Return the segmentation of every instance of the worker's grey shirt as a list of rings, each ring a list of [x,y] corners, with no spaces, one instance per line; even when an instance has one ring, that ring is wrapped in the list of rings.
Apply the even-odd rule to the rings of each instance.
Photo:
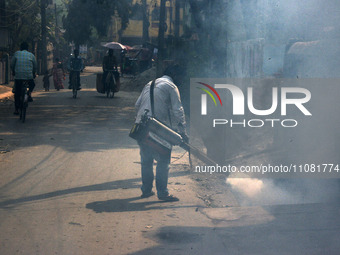
[[[178,129],[178,131],[183,132],[185,127],[185,116],[183,107],[181,101],[179,91],[177,87],[173,82],[172,78],[165,75],[160,78],[156,79],[155,83],[154,94],[154,106],[155,114],[156,118],[169,126],[171,124],[173,128]],[[137,112],[136,123],[140,123],[142,115],[145,113],[145,109],[149,110],[148,116],[151,116],[150,89],[152,81],[150,81],[144,88],[135,105],[136,111]],[[181,124],[178,128],[179,123]]]

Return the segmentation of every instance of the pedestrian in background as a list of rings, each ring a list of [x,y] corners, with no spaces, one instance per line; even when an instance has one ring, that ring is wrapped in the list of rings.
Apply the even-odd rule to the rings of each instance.
[[[47,70],[43,78],[43,85],[45,89],[45,91],[49,91],[50,84],[49,77],[52,76]]]
[[[63,65],[59,60],[59,58],[56,58],[55,61],[54,65],[53,63],[53,68],[52,70],[54,86],[57,91],[61,90],[59,89],[64,89],[63,82],[64,79],[65,81],[65,74],[64,70]]]

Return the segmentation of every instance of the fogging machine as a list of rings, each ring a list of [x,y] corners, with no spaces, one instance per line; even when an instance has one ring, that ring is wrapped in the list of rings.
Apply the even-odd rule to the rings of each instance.
[[[160,154],[165,154],[169,152],[173,146],[179,146],[184,149],[198,158],[204,162],[209,165],[216,165],[216,163],[212,160],[205,154],[185,141],[181,134],[175,131],[160,121],[155,118],[154,111],[154,94],[155,80],[153,80],[150,86],[150,94],[151,112],[152,116],[148,115],[149,110],[145,108],[145,112],[141,119],[141,123],[135,123],[132,128],[129,135],[132,138],[136,140],[140,143],[147,145],[155,151]]]
[[[205,163],[209,165],[216,165],[216,163],[205,154],[198,149],[186,142],[182,136],[182,135],[155,118],[148,115],[148,110],[145,110],[145,112],[141,119],[141,123],[135,123],[133,127],[130,132],[129,136],[139,142],[147,145],[160,154],[164,154],[171,149],[172,146],[179,146],[185,150],[192,154]]]

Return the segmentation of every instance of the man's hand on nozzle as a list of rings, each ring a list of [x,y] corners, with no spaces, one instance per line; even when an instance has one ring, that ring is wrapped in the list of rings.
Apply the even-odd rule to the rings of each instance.
[[[180,134],[184,143],[188,143],[189,142],[189,138],[186,132]]]
[[[182,137],[184,143],[185,142],[187,143],[189,140],[189,138],[186,131],[186,125],[182,123],[179,123],[178,126],[178,131]]]

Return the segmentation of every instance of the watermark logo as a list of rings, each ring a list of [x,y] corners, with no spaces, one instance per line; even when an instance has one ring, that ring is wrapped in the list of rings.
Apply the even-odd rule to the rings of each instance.
[[[210,91],[204,88],[196,87],[199,89],[207,93],[207,94],[204,94],[201,94],[201,106],[202,104],[201,111],[201,115],[206,115],[207,113],[207,95],[208,94],[212,99],[214,102],[215,106],[217,106],[217,103],[214,97]],[[211,90],[217,97],[219,101],[221,106],[223,106],[222,101],[219,94],[217,92],[213,87],[207,84],[202,82],[197,82],[200,84]]]
[[[304,88],[287,87],[283,87],[281,90],[281,115],[283,116],[287,115],[287,105],[291,104],[296,106],[304,115],[308,116],[312,115],[303,104],[307,103],[311,99],[311,95],[310,91]],[[245,97],[243,91],[235,85],[227,84],[215,84],[215,88],[220,89],[226,89],[232,94],[233,106],[233,115],[245,115]],[[255,115],[261,116],[265,116],[273,114],[277,110],[278,106],[278,88],[273,86],[272,91],[272,106],[268,109],[262,110],[254,108],[253,97],[253,88],[248,86],[247,91],[247,104],[249,111]],[[201,94],[201,115],[207,115],[207,100],[206,94]],[[220,97],[216,90],[211,86],[205,83],[199,82],[201,84],[207,87],[213,91],[218,98],[222,107],[222,102]],[[216,101],[212,94],[206,89],[199,88],[211,96],[216,106],[217,105]],[[289,94],[298,94],[303,96],[299,98],[289,98]]]
[[[231,95],[232,109],[225,104],[223,110],[227,114],[232,113],[233,116],[242,116],[246,115],[246,109],[250,113],[256,116],[270,116],[277,112],[276,116],[287,116],[287,110],[288,106],[292,109],[294,108],[300,112],[305,116],[312,116],[311,112],[307,109],[306,105],[311,99],[311,93],[308,89],[299,87],[271,87],[271,93],[266,94],[263,99],[270,102],[271,105],[264,107],[266,109],[260,109],[254,105],[254,87],[247,87],[245,94],[242,89],[235,85],[229,84],[216,83],[213,86],[203,82],[197,81],[196,83],[200,84],[205,87],[196,87],[205,93],[201,94],[201,116],[206,116],[208,111],[207,95],[209,95],[216,107],[219,101],[220,105],[223,106],[221,96],[217,91]],[[266,123],[270,123],[273,128],[275,122],[281,122],[281,125],[285,127],[295,127],[299,123],[294,119],[289,119],[283,120],[275,118],[276,119],[268,119],[252,119],[248,121],[244,119],[242,122],[236,122],[232,120],[222,119],[214,119],[213,124],[213,128],[217,125],[224,125],[228,123],[241,124],[244,126],[261,127]]]

